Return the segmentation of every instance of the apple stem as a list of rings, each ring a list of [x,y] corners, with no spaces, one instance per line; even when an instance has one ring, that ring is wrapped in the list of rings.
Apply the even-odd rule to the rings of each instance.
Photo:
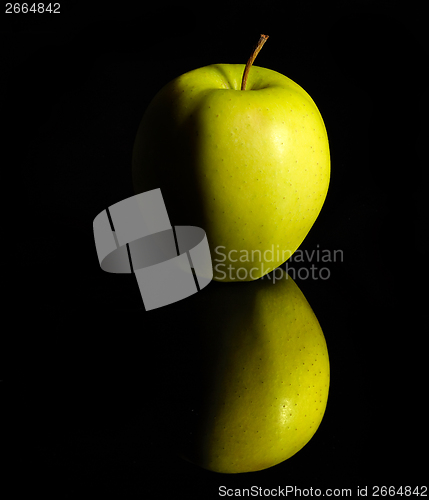
[[[264,44],[269,37],[268,35],[261,34],[259,40],[250,57],[246,65],[244,70],[242,79],[241,90],[246,90],[246,87],[248,75],[251,67],[258,54],[262,48]]]

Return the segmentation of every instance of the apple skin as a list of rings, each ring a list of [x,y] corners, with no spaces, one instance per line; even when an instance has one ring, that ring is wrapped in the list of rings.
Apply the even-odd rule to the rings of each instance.
[[[285,262],[299,246],[316,220],[327,194],[330,175],[330,155],[326,129],[321,115],[312,99],[299,85],[280,73],[256,66],[251,67],[246,90],[240,91],[244,64],[215,64],[187,72],[164,86],[150,103],[141,121],[134,144],[132,163],[133,184],[136,194],[160,187],[173,225],[197,225],[206,231],[213,262],[214,279],[218,281],[251,281],[259,278]]]
[[[262,470],[276,465],[291,457],[307,444],[320,426],[327,404],[330,379],[330,367],[327,346],[321,327],[306,298],[291,278],[286,276],[274,283],[266,277],[251,283],[212,283],[201,293],[184,302],[177,319],[181,323],[180,345],[174,354],[182,367],[176,371],[174,378],[175,405],[169,397],[165,399],[169,415],[176,426],[176,449],[182,458],[206,469],[221,473],[241,473]]]

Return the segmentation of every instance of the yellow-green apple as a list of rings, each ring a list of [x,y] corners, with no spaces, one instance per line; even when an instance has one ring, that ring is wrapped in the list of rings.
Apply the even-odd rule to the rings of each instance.
[[[178,448],[182,457],[204,468],[220,473],[237,473],[261,470],[275,465],[291,457],[308,443],[320,425],[326,408],[329,389],[330,369],[327,345],[320,325],[306,298],[291,278],[285,275],[275,283],[266,277],[251,283],[212,283],[194,300],[184,301],[182,311],[187,307],[193,313],[183,325],[182,347],[185,358],[179,357],[187,375],[182,379],[176,375],[176,391],[177,403],[174,407],[174,420],[182,423],[177,432],[179,437]]]
[[[319,214],[327,194],[330,176],[330,155],[326,129],[318,108],[306,91],[289,78],[275,71],[251,65],[252,57],[247,64],[214,64],[187,72],[164,86],[153,99],[145,112],[136,135],[132,163],[133,183],[136,194],[160,187],[170,215],[175,224],[200,226],[206,231],[213,262],[214,279],[220,281],[248,281],[260,278],[287,260],[303,241]]]

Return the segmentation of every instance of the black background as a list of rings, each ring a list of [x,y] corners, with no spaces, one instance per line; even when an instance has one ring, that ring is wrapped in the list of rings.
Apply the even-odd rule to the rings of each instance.
[[[419,322],[423,315],[425,256],[419,234],[424,226],[423,174],[424,60],[422,14],[387,2],[332,2],[329,8],[319,3],[300,3],[299,9],[283,2],[254,8],[244,4],[236,8],[228,4],[186,6],[166,4],[139,9],[121,4],[111,7],[61,6],[61,14],[15,14],[2,16],[3,122],[3,192],[7,203],[3,221],[12,223],[5,241],[11,256],[4,268],[10,273],[7,337],[17,341],[16,362],[1,383],[10,424],[3,429],[18,454],[18,478],[16,489],[66,494],[111,492],[122,497],[150,492],[149,499],[184,493],[189,498],[218,498],[218,486],[275,488],[287,486],[334,488],[373,485],[420,485],[424,479],[420,452],[428,437],[424,431],[425,393],[424,326]],[[191,69],[213,63],[245,63],[261,32],[270,36],[255,64],[287,74],[314,98],[327,126],[332,158],[331,186],[323,210],[301,248],[343,250],[343,261],[329,264],[329,280],[296,279],[314,310],[326,335],[331,363],[331,389],[325,418],[313,439],[294,457],[265,471],[236,475],[223,475],[205,471],[176,457],[169,446],[168,431],[176,416],[169,397],[172,347],[186,332],[173,306],[146,314],[133,276],[104,274],[98,264],[92,232],[92,219],[107,206],[133,195],[130,166],[133,141],[144,110],[157,91],[171,79]]]

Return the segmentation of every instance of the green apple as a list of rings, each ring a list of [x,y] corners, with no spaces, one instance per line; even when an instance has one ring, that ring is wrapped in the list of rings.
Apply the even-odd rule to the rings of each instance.
[[[187,72],[164,86],[153,99],[145,112],[136,135],[132,161],[133,183],[136,194],[160,187],[173,224],[201,226],[206,232],[213,261],[214,279],[220,281],[248,281],[260,278],[287,260],[303,241],[319,214],[327,194],[330,175],[330,157],[327,133],[320,112],[307,92],[289,78],[273,70],[252,66],[248,75],[245,90],[241,90],[245,64],[214,64]]]
[[[249,283],[212,283],[194,300],[185,301],[183,305],[194,310],[193,320],[184,323],[181,338],[183,353],[176,353],[187,374],[175,390],[177,401],[176,406],[166,397],[166,403],[173,413],[175,421],[180,421],[178,446],[182,457],[204,468],[220,473],[238,473],[262,470],[275,465],[291,457],[306,445],[319,427],[327,404],[330,376],[329,360],[326,342],[320,325],[306,298],[292,279],[285,274],[283,279],[273,283],[268,277]]]

